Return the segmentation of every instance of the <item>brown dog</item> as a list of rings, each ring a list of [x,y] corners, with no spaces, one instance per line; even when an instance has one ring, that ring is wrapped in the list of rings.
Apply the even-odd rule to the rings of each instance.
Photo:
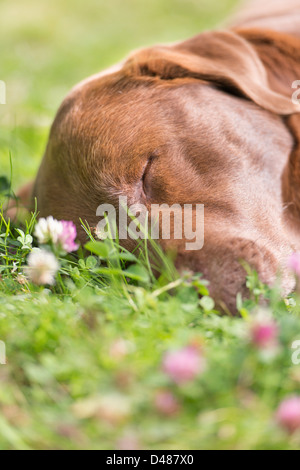
[[[257,270],[263,282],[272,284],[278,271],[282,273],[284,293],[293,290],[293,281],[286,270],[286,260],[290,253],[300,247],[300,116],[300,105],[292,101],[292,84],[300,78],[300,0],[282,3],[275,0],[262,7],[256,2],[247,14],[240,18],[236,26],[228,30],[204,33],[185,42],[141,50],[133,54],[124,63],[77,86],[64,101],[54,122],[46,152],[34,187],[33,196],[37,198],[40,216],[52,215],[59,219],[73,220],[80,230],[79,217],[87,220],[92,227],[100,221],[95,212],[100,204],[109,203],[117,206],[119,196],[127,196],[129,203],[158,204],[205,204],[205,241],[203,249],[196,252],[186,250],[184,241],[175,243],[178,252],[177,265],[181,268],[203,273],[211,282],[212,294],[219,303],[234,311],[238,291],[246,296],[245,272],[240,263],[241,258]],[[165,250],[175,242],[161,241]],[[79,233],[84,242],[84,233]]]

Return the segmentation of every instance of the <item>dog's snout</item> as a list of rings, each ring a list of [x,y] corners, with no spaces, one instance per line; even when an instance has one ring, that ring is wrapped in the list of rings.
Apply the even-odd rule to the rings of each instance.
[[[205,244],[204,249],[197,252],[197,256],[186,253],[179,254],[178,261],[178,266],[184,266],[191,269],[195,272],[201,272],[210,281],[210,291],[218,306],[227,311],[236,312],[237,295],[240,293],[243,299],[249,297],[249,291],[247,287],[247,267],[257,272],[262,282],[270,286],[275,282],[279,267],[277,259],[267,247],[261,246],[255,241],[242,238],[232,238],[226,241],[222,240],[217,240],[213,243]]]
[[[215,280],[212,284],[212,291],[216,298],[217,302],[224,303],[226,307],[229,311],[236,311],[236,304],[237,294],[241,295],[243,299],[247,298],[249,294],[246,281],[248,268],[257,272],[259,277],[262,282],[270,286],[275,282],[278,269],[278,264],[274,256],[269,249],[251,240],[239,238],[232,239],[222,248],[215,267],[212,273]]]

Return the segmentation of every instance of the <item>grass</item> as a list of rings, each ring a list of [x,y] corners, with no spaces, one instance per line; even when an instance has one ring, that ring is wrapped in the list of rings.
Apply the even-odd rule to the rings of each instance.
[[[179,276],[169,260],[158,252],[157,257],[163,267],[159,279],[154,278],[146,254],[130,255],[111,242],[94,242],[90,233],[89,256],[81,249],[74,255],[58,255],[61,267],[53,287],[38,287],[23,276],[30,250],[35,221],[34,215],[20,233],[0,216],[0,340],[6,344],[7,364],[0,366],[0,449],[170,449],[299,449],[300,435],[287,433],[275,420],[276,410],[283,399],[299,392],[300,368],[292,362],[292,343],[300,337],[300,304],[297,294],[284,301],[275,289],[271,290],[262,285],[254,272],[248,271],[248,282],[252,297],[246,302],[238,302],[241,318],[223,317],[215,309],[206,284],[200,275]],[[72,0],[45,2],[15,0],[0,4],[0,15],[5,19],[1,28],[1,80],[6,80],[8,91],[7,106],[0,106],[0,159],[1,163],[0,198],[3,203],[11,189],[11,165],[13,169],[12,189],[34,177],[46,142],[50,123],[61,100],[70,87],[79,80],[117,61],[133,48],[162,41],[177,40],[211,27],[232,7],[234,1],[215,2],[155,0],[146,3],[136,0],[114,0],[110,2],[88,0],[84,3]],[[175,384],[162,367],[166,352],[183,348],[195,344],[206,365],[205,370],[186,384]],[[279,330],[278,346],[275,351],[262,350],[249,339],[255,310],[261,297],[266,298]],[[162,391],[171,393],[178,406],[170,411],[157,405],[157,398]]]

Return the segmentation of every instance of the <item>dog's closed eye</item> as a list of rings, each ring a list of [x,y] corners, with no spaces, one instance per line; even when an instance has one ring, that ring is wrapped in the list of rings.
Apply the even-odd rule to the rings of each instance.
[[[143,192],[146,198],[150,198],[151,196],[151,191],[152,187],[151,183],[152,177],[151,171],[153,163],[157,158],[157,156],[154,152],[153,154],[151,154],[146,165],[144,169],[144,172],[142,178],[142,182]]]

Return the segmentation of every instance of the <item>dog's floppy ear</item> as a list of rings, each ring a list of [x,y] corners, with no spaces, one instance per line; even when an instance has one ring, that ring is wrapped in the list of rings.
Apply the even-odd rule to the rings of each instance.
[[[271,89],[266,69],[254,47],[244,38],[232,31],[217,31],[212,33],[206,32],[187,41],[168,46],[162,46],[141,50],[130,57],[125,66],[130,73],[155,77],[166,80],[172,80],[180,78],[189,78],[200,79],[211,82],[235,92],[251,100],[261,107],[265,109],[280,115],[289,115],[300,111],[299,106],[293,104],[292,99],[279,92]]]
[[[292,88],[294,82],[300,78],[300,39],[288,34],[260,29],[237,29],[236,32],[254,47],[267,72],[269,84],[274,91],[290,98],[294,91]]]

